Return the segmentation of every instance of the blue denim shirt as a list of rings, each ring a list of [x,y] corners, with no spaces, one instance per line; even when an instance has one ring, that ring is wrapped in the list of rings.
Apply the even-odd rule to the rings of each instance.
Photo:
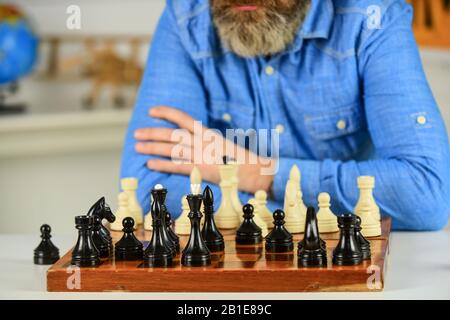
[[[296,164],[301,169],[304,203],[317,207],[317,195],[321,192],[331,193],[333,211],[338,214],[352,211],[358,199],[357,176],[370,174],[376,178],[375,198],[383,215],[392,215],[395,229],[431,230],[441,228],[447,223],[450,205],[450,168],[449,145],[445,126],[424,74],[415,40],[411,28],[412,8],[402,0],[312,0],[310,11],[295,40],[286,50],[272,57],[240,58],[222,45],[213,25],[208,0],[168,0],[154,37],[145,73],[127,135],[124,149],[121,176],[136,176],[140,181],[138,196],[146,212],[150,209],[149,191],[157,183],[162,183],[168,190],[168,208],[176,218],[179,214],[181,197],[189,192],[189,177],[152,171],[145,165],[151,156],[137,154],[134,149],[134,129],[149,127],[174,127],[170,123],[148,117],[151,106],[166,105],[181,109],[211,128],[281,129],[279,169],[273,183],[273,199],[268,203],[271,209],[282,207],[286,182],[292,165]],[[370,4],[380,7],[381,18],[379,28],[372,28],[368,11]],[[221,201],[219,188],[213,184],[217,207]],[[252,195],[240,193],[241,200],[245,202]]]

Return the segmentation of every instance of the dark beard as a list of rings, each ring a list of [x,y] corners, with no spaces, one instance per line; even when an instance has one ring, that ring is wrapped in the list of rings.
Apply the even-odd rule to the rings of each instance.
[[[300,26],[305,18],[310,6],[310,0],[210,0],[214,23],[223,44],[239,56],[246,57],[264,56],[273,55],[286,49],[293,41]],[[236,5],[250,5],[258,6],[258,9],[254,11],[240,11],[236,9]]]

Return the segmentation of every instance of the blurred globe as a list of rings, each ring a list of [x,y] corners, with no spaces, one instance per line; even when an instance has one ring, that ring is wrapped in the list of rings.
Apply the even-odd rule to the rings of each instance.
[[[38,38],[33,32],[29,24],[24,16],[18,9],[11,5],[4,5],[0,4],[0,85],[15,82],[23,76],[30,72],[37,59]]]

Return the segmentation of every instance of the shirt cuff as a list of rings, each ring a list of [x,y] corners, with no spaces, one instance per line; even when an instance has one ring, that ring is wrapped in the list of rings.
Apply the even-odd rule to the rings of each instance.
[[[272,188],[272,193],[275,201],[284,201],[285,189],[291,169],[295,165],[297,165],[301,174],[301,187],[303,195],[303,201],[308,206],[313,206],[320,191],[321,161],[315,161],[303,160],[288,158],[280,158],[278,161],[279,166],[278,171],[274,177]]]

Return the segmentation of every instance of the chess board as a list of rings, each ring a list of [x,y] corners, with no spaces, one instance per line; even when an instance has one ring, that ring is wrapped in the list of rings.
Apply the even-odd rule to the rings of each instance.
[[[70,268],[71,250],[67,253],[47,271],[47,289],[52,292],[144,292],[304,292],[319,291],[338,292],[382,291],[384,287],[389,249],[389,239],[391,228],[391,218],[384,218],[382,222],[382,233],[381,237],[371,238],[372,259],[357,266],[333,266],[332,261],[332,251],[338,242],[339,233],[321,234],[327,244],[328,266],[321,268],[306,268],[298,266],[296,248],[293,253],[273,254],[266,253],[263,244],[258,246],[236,246],[233,231],[223,232],[225,240],[225,253],[212,255],[212,265],[205,267],[182,267],[179,256],[175,259],[173,268],[144,268],[141,261],[116,261],[112,258],[103,261],[99,267],[78,269],[79,286],[67,285],[73,283],[74,269]],[[135,233],[145,246],[151,237],[151,233],[143,230],[139,230]],[[116,242],[121,236],[122,232],[112,232],[113,238]],[[180,237],[181,249],[186,243],[189,237]],[[294,235],[297,243],[304,235]]]

